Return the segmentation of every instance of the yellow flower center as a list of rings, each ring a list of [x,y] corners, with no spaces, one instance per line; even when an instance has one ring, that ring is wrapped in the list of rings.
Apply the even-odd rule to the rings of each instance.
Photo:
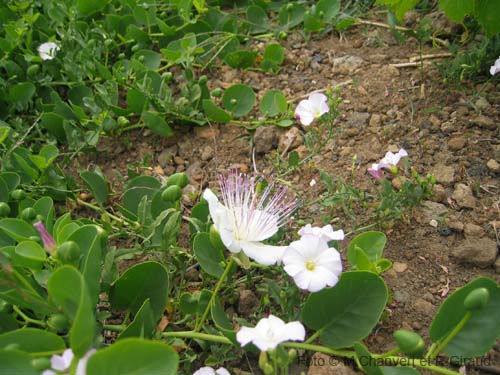
[[[308,261],[310,260],[306,261],[306,269],[310,271],[314,271],[316,267],[315,263],[312,261]]]

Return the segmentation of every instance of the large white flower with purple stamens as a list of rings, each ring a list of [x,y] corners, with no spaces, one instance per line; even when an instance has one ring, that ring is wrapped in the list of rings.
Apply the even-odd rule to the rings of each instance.
[[[256,190],[258,179],[233,171],[226,176],[219,176],[219,182],[223,201],[223,205],[209,188],[203,192],[203,198],[208,201],[210,214],[223,243],[231,252],[236,253],[243,251],[247,256],[264,265],[271,265],[280,261],[287,246],[274,246],[263,244],[263,241],[273,236],[297,207],[296,201],[287,197],[287,188],[282,186],[276,187],[271,183],[260,195]]]
[[[308,99],[302,100],[298,105],[295,111],[295,118],[299,121],[305,126],[310,125],[313,121],[329,111],[329,108],[327,102],[328,98],[324,94],[318,93],[313,93],[309,95]]]

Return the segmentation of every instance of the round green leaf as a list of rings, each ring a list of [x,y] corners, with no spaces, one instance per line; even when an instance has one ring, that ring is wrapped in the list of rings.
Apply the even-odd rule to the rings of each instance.
[[[387,303],[388,293],[385,283],[378,275],[367,271],[351,271],[343,273],[338,284],[332,288],[324,289],[320,292],[311,294],[307,300],[302,311],[302,321],[310,328],[320,332],[321,341],[326,345],[333,348],[340,348],[349,347],[369,334],[377,323]]]
[[[222,251],[219,249],[214,248],[210,240],[210,235],[207,233],[198,233],[195,238],[193,244],[193,248],[195,255],[203,270],[209,274],[215,277],[220,278],[224,271],[224,264],[225,260]]]
[[[315,10],[315,14],[320,17],[325,21],[329,22],[339,13],[340,9],[340,0],[319,0],[316,6]]]
[[[171,347],[163,343],[134,338],[127,338],[119,341],[105,349],[99,351],[90,357],[86,369],[86,375],[99,375],[103,374],[110,375],[135,374],[148,375],[174,375],[177,373],[178,361],[178,355]]]
[[[155,318],[159,318],[163,313],[167,303],[168,281],[168,274],[165,268],[160,264],[154,261],[150,261],[135,265],[127,270],[112,286],[110,290],[110,301],[114,309],[126,309],[132,311],[134,314],[138,312],[145,300],[150,299],[151,307],[154,313]]]
[[[498,284],[491,279],[485,277],[481,277],[474,280],[456,291],[446,299],[440,307],[430,327],[430,338],[434,342],[444,339],[447,335],[462,319],[466,313],[467,309],[464,302],[470,292],[479,288],[486,288],[489,293],[489,301],[484,307],[478,310],[472,311],[472,315],[465,325],[443,350],[449,357],[454,356],[458,358],[472,358],[484,355],[493,346],[500,336],[500,319],[497,318],[500,311],[500,288]]]
[[[86,184],[92,193],[98,204],[101,205],[106,202],[109,194],[108,186],[103,176],[95,171],[84,171],[80,173],[82,179]]]
[[[254,5],[250,5],[247,9],[247,18],[250,26],[250,30],[254,33],[259,33],[265,31],[269,28],[269,20],[266,12],[259,6]]]
[[[158,114],[151,112],[142,112],[142,118],[146,126],[152,130],[155,133],[161,136],[167,137],[173,135],[173,131],[164,119]]]
[[[9,93],[9,97],[12,102],[21,103],[19,104],[25,105],[30,101],[36,90],[34,84],[30,82],[22,82],[24,83],[19,83],[11,87]]]
[[[0,229],[6,234],[13,239],[19,242],[21,241],[28,240],[33,236],[38,236],[38,232],[34,228],[34,227],[23,220],[14,218],[6,218],[1,220],[0,221]]]
[[[231,115],[219,107],[209,99],[204,99],[202,102],[203,109],[209,120],[219,123],[223,124],[228,123],[231,119]]]
[[[351,265],[357,265],[356,254],[356,246],[362,249],[368,257],[371,262],[375,262],[382,257],[383,251],[387,241],[387,239],[384,233],[376,231],[369,231],[361,234],[355,237],[350,243],[347,252],[347,259]]]
[[[0,348],[4,347],[10,344],[16,344],[18,350],[29,353],[34,354],[46,352],[55,352],[64,350],[66,346],[64,340],[54,333],[39,329],[28,327],[4,333],[0,335]]]
[[[36,242],[32,241],[22,241],[17,245],[15,249],[13,262],[15,266],[16,265],[22,266],[38,270],[42,269],[44,263],[46,259],[46,253],[44,249]]]
[[[134,59],[135,58],[139,60],[143,60],[140,62],[148,68],[153,70],[158,69],[161,63],[161,55],[158,53],[154,51],[150,50],[139,50],[141,51],[137,51],[134,55]]]
[[[231,67],[237,69],[246,69],[251,67],[254,65],[257,55],[257,53],[253,51],[242,50],[240,51],[236,51],[229,53],[224,56],[224,61]]]
[[[228,88],[224,93],[222,100],[222,104],[224,108],[233,113],[233,115],[239,117],[244,116],[250,112],[256,100],[256,96],[252,89],[248,86],[244,84],[235,84]]]
[[[275,43],[273,44],[267,45],[263,55],[265,61],[266,60],[271,61],[279,65],[284,62],[285,55],[285,51],[283,47],[279,44]]]
[[[269,117],[273,117],[286,112],[287,108],[287,101],[285,95],[281,91],[277,90],[269,90],[264,95],[260,104],[260,109],[261,113]]]
[[[16,350],[0,350],[0,374],[12,374],[35,375],[39,375],[40,372],[35,369],[31,364],[32,358],[29,354]]]

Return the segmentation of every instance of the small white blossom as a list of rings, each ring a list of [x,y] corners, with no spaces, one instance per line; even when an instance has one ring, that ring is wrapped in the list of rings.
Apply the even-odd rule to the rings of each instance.
[[[55,375],[62,372],[67,372],[69,369],[72,361],[74,357],[74,355],[71,349],[66,349],[61,356],[57,355],[53,355],[51,358],[51,369],[43,371],[41,375]],[[85,375],[87,362],[91,355],[97,351],[94,349],[89,349],[83,357],[79,359],[78,364],[76,370],[76,375]]]
[[[292,277],[299,288],[307,290],[311,292],[316,292],[327,286],[335,286],[343,269],[339,252],[333,248],[329,248],[327,243],[321,236],[305,235],[298,241],[292,242],[287,248],[283,258],[284,270]]]
[[[60,49],[60,48],[56,43],[52,42],[47,42],[42,44],[38,47],[39,56],[43,59],[41,60],[52,60]]]
[[[381,180],[383,177],[384,176],[383,167],[382,165],[377,163],[373,163],[370,169],[369,167],[368,170],[369,174],[377,180]]]
[[[230,375],[229,371],[223,367],[218,368],[220,369],[214,370],[213,368],[209,367],[202,367],[193,373],[193,375]]]
[[[315,186],[317,183],[315,179],[312,179],[309,184],[310,186],[311,187]]]
[[[495,62],[493,66],[491,66],[490,71],[490,73],[492,76],[500,72],[500,56]]]
[[[270,314],[269,317],[261,319],[254,328],[246,327],[242,327],[237,334],[237,341],[243,346],[252,343],[262,351],[266,351],[276,348],[281,343],[287,341],[303,341],[305,337],[305,328],[300,322],[296,321],[285,324],[283,320]]]
[[[313,121],[329,111],[329,108],[327,102],[328,98],[324,94],[318,93],[311,93],[307,99],[300,101],[295,111],[295,118],[299,121],[305,126],[310,125]]]
[[[333,231],[333,227],[329,224],[322,227],[312,227],[309,223],[298,231],[299,236],[311,235],[320,237],[326,242],[334,240],[344,240],[344,234],[343,230]]]
[[[203,197],[209,203],[209,209],[215,228],[219,233],[222,241],[229,251],[236,253],[243,251],[246,255],[262,265],[271,265],[280,261],[287,246],[273,246],[260,243],[273,236],[297,207],[296,199],[287,199],[287,187],[274,187],[271,183],[260,195],[257,191],[257,179],[233,171],[227,176],[219,176],[219,182],[224,204],[220,203],[218,199],[210,189],[204,190]]]
[[[408,154],[405,149],[400,149],[397,153],[387,152],[383,159],[380,162],[380,166],[383,167],[387,167],[396,166],[402,158],[408,156]]]

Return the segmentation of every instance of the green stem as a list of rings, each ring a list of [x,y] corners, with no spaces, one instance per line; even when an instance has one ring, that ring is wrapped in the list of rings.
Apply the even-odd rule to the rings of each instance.
[[[196,339],[224,344],[232,345],[233,343],[227,338],[223,336],[209,334],[192,331],[174,331],[172,332],[163,332],[162,337],[166,338],[170,337],[179,338],[183,338]]]
[[[372,354],[373,358],[383,358],[387,357],[392,356],[400,352],[400,348],[398,347],[396,347],[384,353],[380,354]]]
[[[28,316],[20,309],[15,305],[13,305],[13,310],[27,323],[35,324],[42,327],[46,327],[46,323],[43,321],[34,319]]]
[[[128,220],[117,216],[96,205],[86,202],[78,198],[76,199],[77,203],[81,205],[85,206],[103,214],[105,213],[107,215],[114,220],[119,222],[124,225],[130,226],[131,225],[135,227],[137,223]]]
[[[470,310],[466,312],[466,313],[461,320],[448,335],[449,336],[446,336],[444,340],[439,343],[438,344],[434,351],[429,355],[429,359],[432,360],[436,358],[436,357],[448,344],[459,332],[465,325],[472,316],[472,312]]]
[[[351,231],[345,234],[345,238],[346,237],[352,234],[372,228],[378,225],[377,223],[373,223],[368,225],[354,229]]]
[[[208,304],[200,320],[196,326],[194,331],[196,332],[200,330],[204,323],[210,311],[216,297],[220,289],[234,263],[234,258],[231,257],[222,275],[217,284],[213,293],[212,294]]]
[[[321,333],[323,331],[319,330],[317,331],[312,335],[303,343],[308,344],[309,344],[313,342]]]
[[[435,365],[431,364],[429,360],[425,359],[412,359],[404,357],[388,356],[390,357],[384,357],[383,361],[386,362],[392,366],[400,365],[401,366],[408,366],[419,367],[431,371],[446,375],[459,375],[459,373],[455,371]]]
[[[121,332],[127,327],[124,325],[119,325],[107,324],[103,324],[103,329],[115,332]]]
[[[350,358],[355,358],[355,352],[347,350],[338,350],[318,345],[304,343],[294,342],[286,342],[282,344],[285,347],[298,349],[309,350],[315,352],[319,352],[327,354],[336,356],[340,356]]]

